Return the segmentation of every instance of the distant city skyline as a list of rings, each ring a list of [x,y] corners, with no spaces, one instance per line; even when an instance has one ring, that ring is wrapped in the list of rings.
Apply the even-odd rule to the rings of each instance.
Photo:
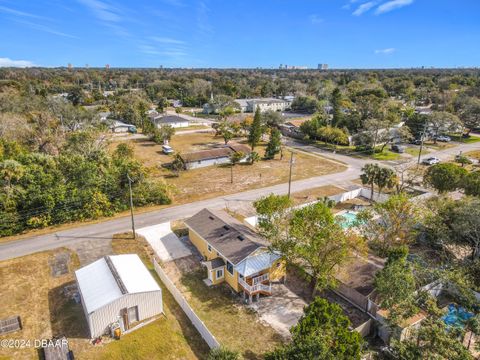
[[[108,64],[113,67],[274,68],[285,65],[317,69],[319,64],[328,64],[328,69],[399,68],[447,68],[480,66],[480,48],[477,43],[480,36],[480,1],[418,0],[231,0],[139,0],[135,1],[119,0],[49,0],[27,1],[0,0],[0,29],[3,38],[0,44],[0,67],[13,66],[23,67],[42,66],[104,67]]]

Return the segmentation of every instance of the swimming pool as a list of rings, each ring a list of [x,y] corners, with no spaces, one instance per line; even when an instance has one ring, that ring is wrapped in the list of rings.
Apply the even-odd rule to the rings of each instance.
[[[351,211],[344,211],[346,212],[339,213],[336,215],[341,217],[340,223],[343,229],[354,227],[357,220],[357,212]]]
[[[442,317],[442,319],[448,327],[458,327],[463,328],[468,320],[474,316],[474,314],[468,311],[462,307],[454,304],[448,304],[448,310],[447,314]]]

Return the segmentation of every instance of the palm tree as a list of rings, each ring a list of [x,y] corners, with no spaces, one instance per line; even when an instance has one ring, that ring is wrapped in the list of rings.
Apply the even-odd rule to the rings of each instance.
[[[378,187],[379,191],[379,195],[381,194],[383,189],[385,188],[389,189],[393,188],[396,184],[398,180],[396,175],[394,171],[392,169],[383,167],[379,167],[379,171],[376,178],[375,183]]]
[[[366,164],[362,169],[363,173],[360,176],[363,185],[370,185],[371,189],[371,192],[370,201],[373,201],[374,190],[374,186],[376,182],[377,177],[380,171],[380,166],[377,164]]]

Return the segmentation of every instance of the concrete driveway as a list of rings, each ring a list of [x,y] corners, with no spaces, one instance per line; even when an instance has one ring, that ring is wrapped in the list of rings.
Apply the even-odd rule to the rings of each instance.
[[[290,334],[289,330],[292,326],[296,325],[298,321],[303,314],[303,309],[307,304],[303,299],[290,290],[283,284],[272,284],[272,296],[265,297],[261,297],[259,302],[254,302],[249,306],[256,311],[261,321],[266,323],[276,330],[281,335],[286,338],[290,338]]]
[[[170,261],[187,256],[192,255],[190,250],[176,235],[171,229],[170,222],[168,222],[142,228],[136,231],[137,233],[145,237],[148,243],[150,244],[158,258],[164,262]]]

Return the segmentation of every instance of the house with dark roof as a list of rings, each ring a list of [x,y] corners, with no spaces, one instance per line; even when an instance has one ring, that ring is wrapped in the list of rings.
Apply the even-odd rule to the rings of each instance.
[[[266,241],[258,233],[225,212],[209,209],[204,209],[184,222],[189,230],[189,238],[204,258],[203,264],[207,270],[207,278],[204,282],[208,285],[215,285],[225,282],[236,292],[242,294],[251,301],[253,296],[259,298],[260,294],[265,295],[271,295],[271,282],[284,280],[285,274],[285,264],[280,255],[269,250]]]
[[[160,128],[161,126],[168,125],[173,127],[174,128],[181,128],[188,127],[189,125],[189,120],[177,115],[161,115],[157,113],[152,113],[149,117],[150,121],[157,127]]]
[[[190,153],[182,154],[180,156],[184,164],[185,169],[192,169],[215,165],[225,164],[230,163],[230,156],[234,153],[241,153],[245,155],[240,161],[241,163],[246,162],[251,151],[247,145],[233,143],[217,148]]]

